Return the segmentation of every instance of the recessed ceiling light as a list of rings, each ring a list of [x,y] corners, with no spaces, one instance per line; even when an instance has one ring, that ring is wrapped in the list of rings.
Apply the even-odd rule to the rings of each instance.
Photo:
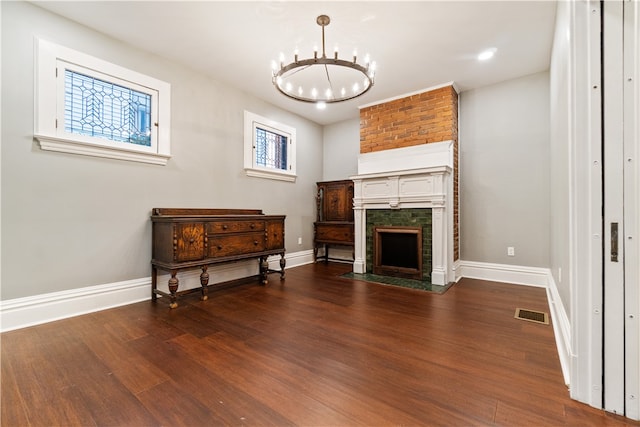
[[[477,57],[478,60],[483,61],[487,60],[493,57],[495,53],[498,50],[495,48],[490,48],[480,53]]]

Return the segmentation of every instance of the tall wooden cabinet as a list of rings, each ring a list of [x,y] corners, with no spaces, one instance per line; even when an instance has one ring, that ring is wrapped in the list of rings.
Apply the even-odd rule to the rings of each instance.
[[[354,220],[353,205],[354,185],[352,180],[317,182],[317,193],[316,197],[317,209],[317,220],[314,224],[314,260],[323,259],[327,262],[330,258],[328,249],[332,246],[349,246],[354,247]],[[318,249],[323,248],[323,255],[318,258]]]

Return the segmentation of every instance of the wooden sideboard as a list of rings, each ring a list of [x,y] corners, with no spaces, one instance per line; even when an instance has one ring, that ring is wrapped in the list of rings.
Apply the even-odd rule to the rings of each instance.
[[[202,300],[207,300],[209,278],[208,267],[214,264],[225,263],[254,258],[259,258],[259,279],[262,284],[267,284],[267,274],[275,271],[269,269],[268,256],[280,254],[280,280],[285,278],[284,215],[264,215],[261,210],[241,209],[220,209],[154,208],[151,215],[152,227],[152,300],[156,300],[158,295],[169,296],[171,309],[177,307],[177,296],[195,290],[190,290],[178,292],[179,280],[176,275],[180,270],[198,267],[202,269],[200,276]],[[157,288],[157,278],[158,270],[168,271],[171,276],[168,282],[169,294]]]
[[[353,206],[354,186],[352,180],[317,182],[317,194],[316,198],[317,208],[317,220],[314,224],[314,261],[318,260],[318,248],[323,246],[324,252],[322,257],[326,263],[329,259],[329,248],[333,245],[354,247],[354,219]]]

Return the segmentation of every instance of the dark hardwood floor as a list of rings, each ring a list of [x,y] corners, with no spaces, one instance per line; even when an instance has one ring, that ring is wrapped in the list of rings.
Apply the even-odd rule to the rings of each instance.
[[[459,426],[490,425],[523,426],[618,426],[638,424],[571,400],[562,377],[551,326],[513,319],[516,307],[549,312],[544,289],[464,279],[442,295],[340,278],[340,274],[350,270],[349,264],[311,264],[289,269],[284,283],[274,274],[265,288],[252,282],[212,293],[204,303],[194,294],[181,298],[179,308],[170,311],[166,301],[144,302],[2,334],[1,426],[155,426],[266,425],[339,426],[436,425]]]

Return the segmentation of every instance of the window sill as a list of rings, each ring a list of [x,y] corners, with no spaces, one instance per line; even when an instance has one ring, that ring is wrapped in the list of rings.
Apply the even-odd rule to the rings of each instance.
[[[293,174],[282,173],[278,172],[260,169],[245,168],[246,175],[248,176],[262,178],[285,181],[290,182],[295,182],[297,176]]]
[[[130,150],[124,150],[80,142],[68,139],[43,135],[34,135],[34,139],[38,140],[41,150],[84,155],[98,157],[139,162],[160,165],[166,165],[171,156],[167,154],[149,153],[141,152]]]

